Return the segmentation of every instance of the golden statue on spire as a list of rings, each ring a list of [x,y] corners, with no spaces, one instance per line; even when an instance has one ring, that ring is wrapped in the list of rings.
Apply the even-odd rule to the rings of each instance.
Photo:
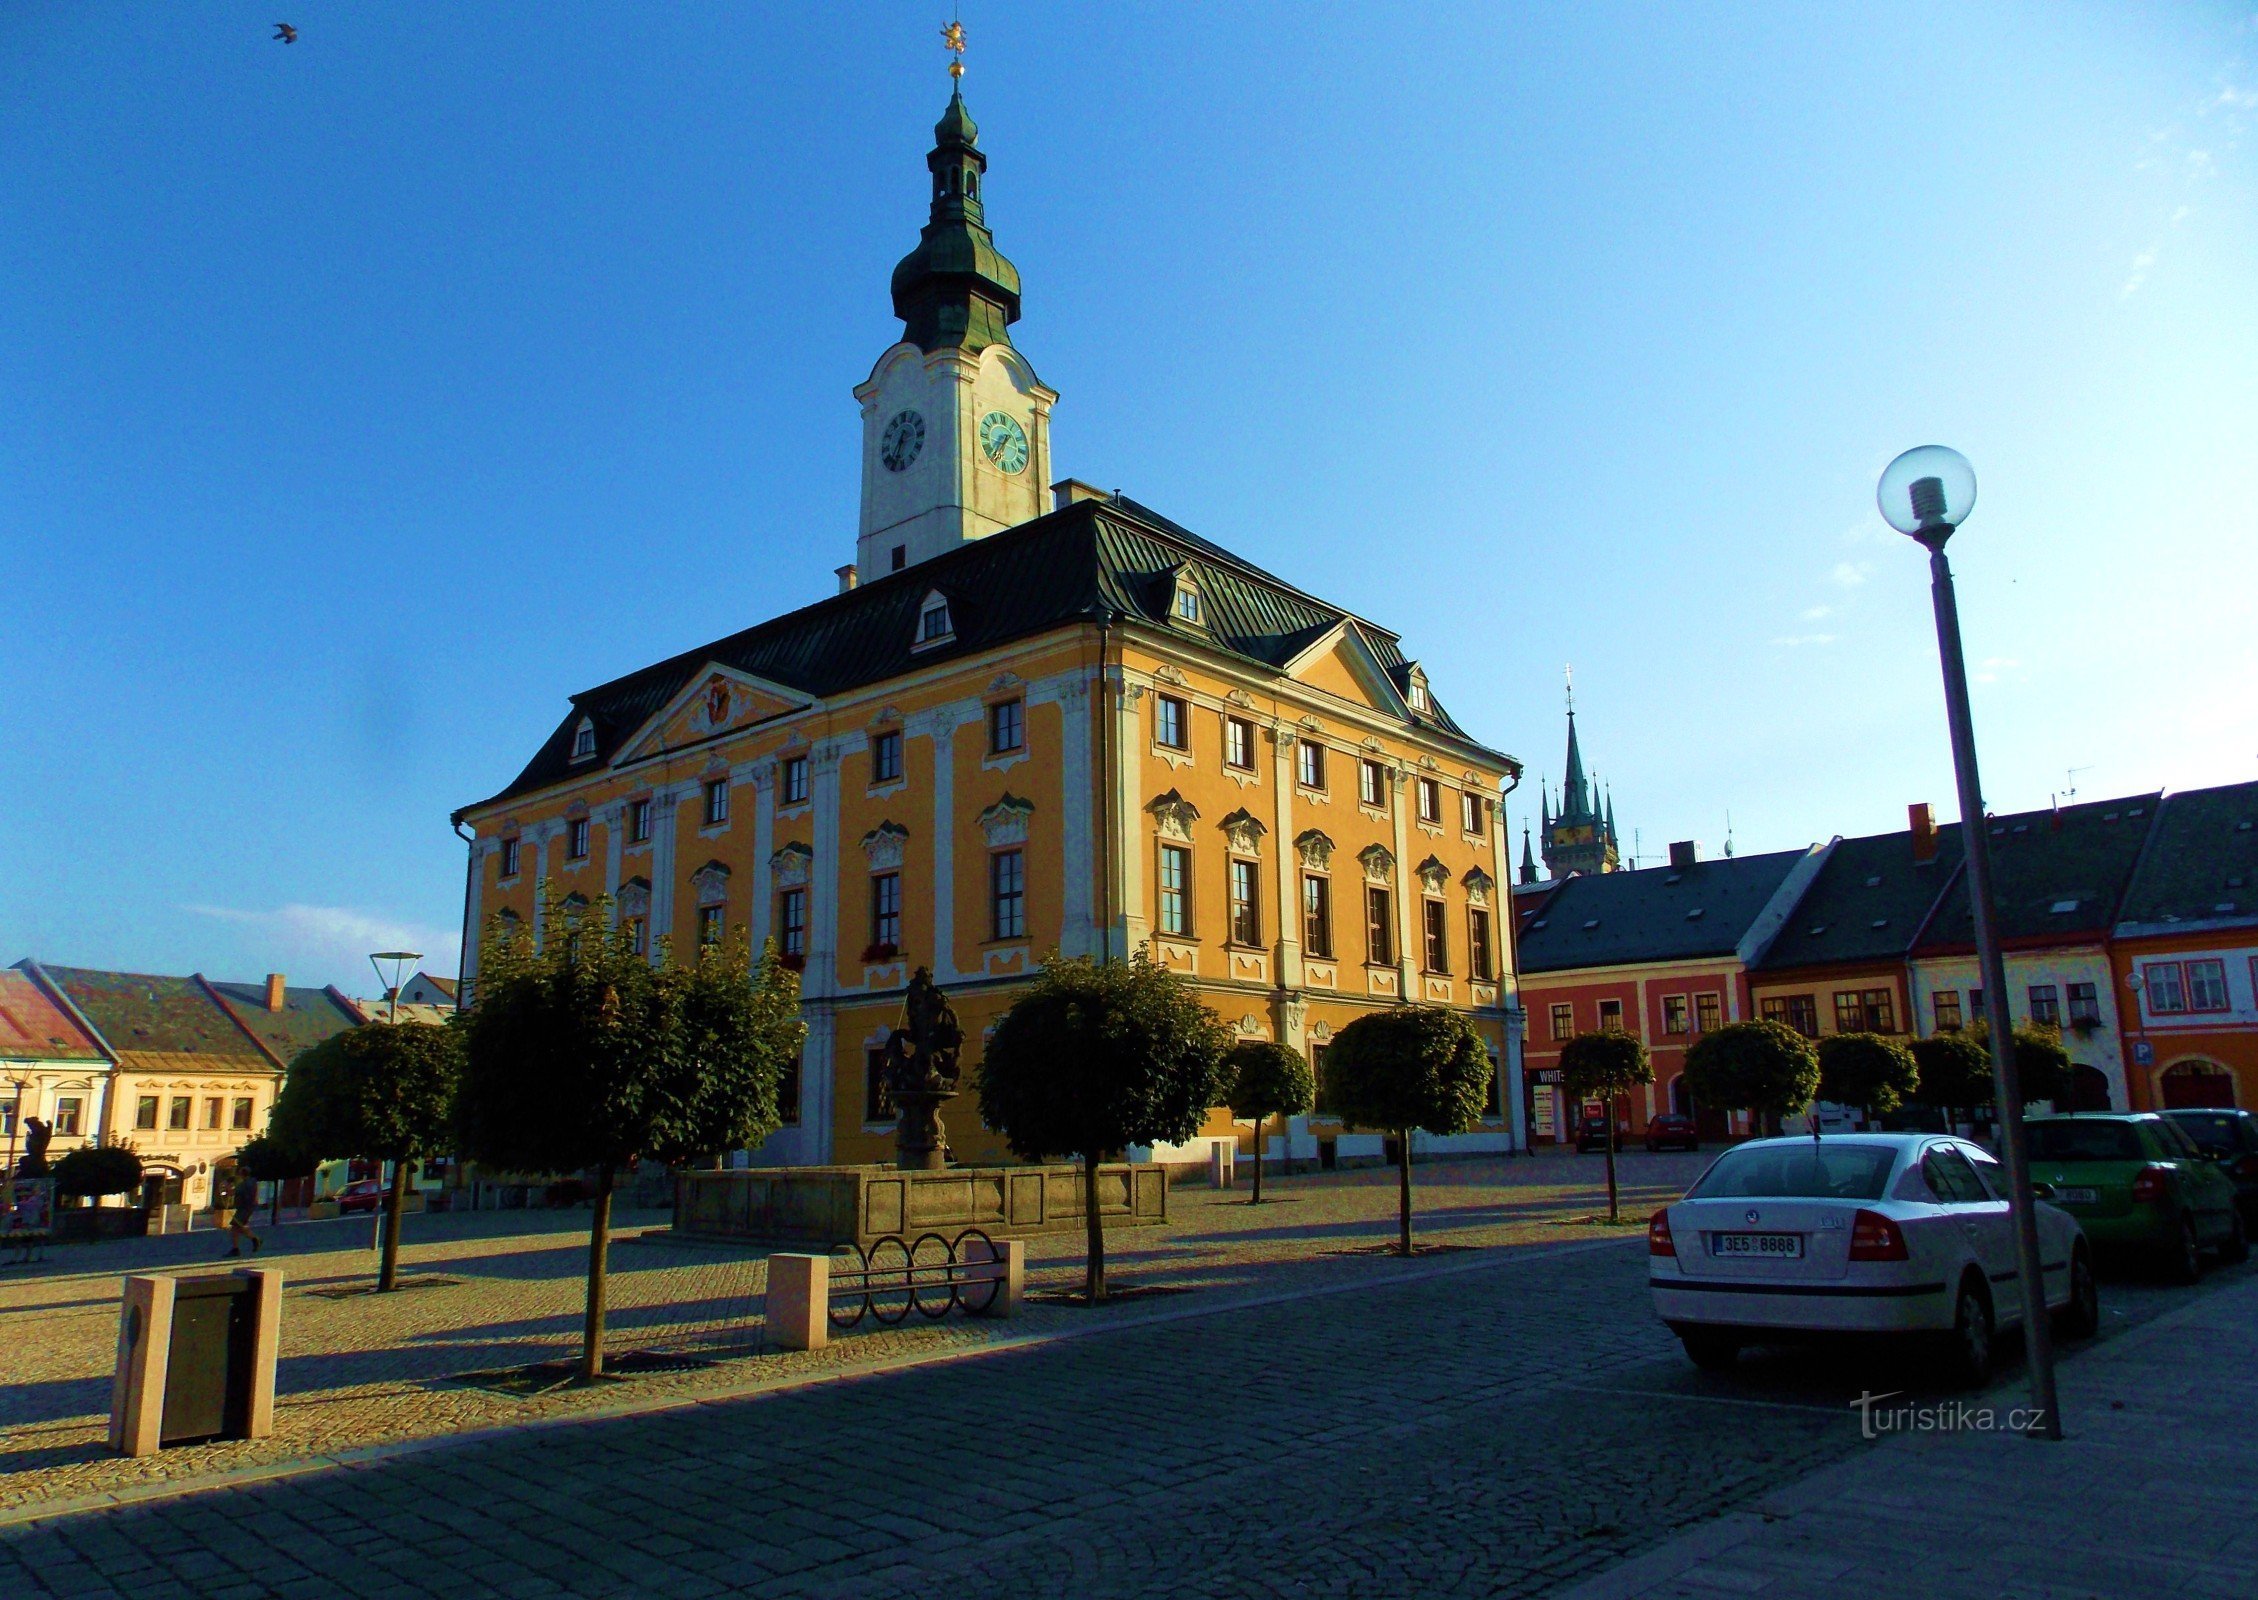
[[[962,57],[966,46],[965,32],[960,20],[952,20],[944,26],[941,32],[945,47],[953,56],[948,69],[952,79],[961,80],[964,70]]]

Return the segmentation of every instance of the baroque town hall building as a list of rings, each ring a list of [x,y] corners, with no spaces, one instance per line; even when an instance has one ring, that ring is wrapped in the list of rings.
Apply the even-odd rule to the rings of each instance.
[[[1519,764],[1468,736],[1391,632],[1301,591],[1131,500],[1051,477],[1050,391],[1008,333],[1020,314],[1020,279],[984,224],[985,158],[962,97],[951,98],[930,154],[931,218],[891,281],[903,333],[856,390],[864,436],[859,541],[835,596],[584,692],[509,786],[456,815],[472,831],[463,982],[475,986],[477,937],[499,917],[541,929],[543,895],[607,897],[653,952],[744,932],[800,965],[809,1034],[786,1125],[754,1159],[809,1164],[884,1159],[893,1117],[872,1067],[916,966],[929,965],[976,1042],[1054,951],[1121,960],[1140,950],[1191,981],[1240,1036],[1277,1039],[1321,1062],[1327,1039],[1358,1013],[1408,1000],[1454,1006],[1474,1020],[1501,1065],[1487,1126],[1436,1147],[1513,1148],[1522,1107],[1503,796]],[[1294,1155],[1377,1155],[1381,1143],[1318,1115],[1292,1124]],[[950,1124],[958,1158],[1003,1158],[965,1101]],[[1220,1110],[1209,1133],[1237,1137]]]

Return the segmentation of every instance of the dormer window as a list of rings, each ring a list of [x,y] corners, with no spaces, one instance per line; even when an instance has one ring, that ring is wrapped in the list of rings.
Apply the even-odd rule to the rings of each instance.
[[[596,753],[596,732],[592,720],[584,717],[576,728],[573,738],[571,759],[576,762],[593,758]]]
[[[1432,713],[1432,704],[1424,674],[1416,669],[1409,676],[1408,701],[1414,712],[1424,714]]]
[[[1180,584],[1174,595],[1174,614],[1179,620],[1196,624],[1202,620],[1201,600],[1198,591],[1188,584]]]
[[[928,595],[920,609],[915,646],[921,648],[953,638],[954,631],[950,605],[946,597],[936,592]]]

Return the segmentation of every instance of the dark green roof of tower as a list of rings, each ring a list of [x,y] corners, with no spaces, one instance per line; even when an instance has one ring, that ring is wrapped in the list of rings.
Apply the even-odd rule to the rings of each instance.
[[[1008,326],[1020,316],[1020,278],[1014,265],[998,250],[985,224],[980,192],[987,157],[977,149],[977,130],[960,95],[955,95],[935,128],[935,146],[927,158],[933,182],[930,216],[917,246],[896,266],[891,284],[894,310],[904,323],[904,339],[927,351],[954,346],[974,353],[991,344],[1009,344]]]

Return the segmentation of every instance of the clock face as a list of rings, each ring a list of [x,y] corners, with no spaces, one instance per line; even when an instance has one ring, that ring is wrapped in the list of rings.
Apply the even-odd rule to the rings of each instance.
[[[1006,474],[1016,474],[1025,468],[1028,458],[1027,438],[1019,422],[1008,414],[992,412],[984,416],[979,426],[979,442],[988,459]]]
[[[892,417],[886,426],[881,438],[881,462],[889,471],[902,472],[918,457],[925,439],[926,427],[923,417],[914,410],[903,410]]]

